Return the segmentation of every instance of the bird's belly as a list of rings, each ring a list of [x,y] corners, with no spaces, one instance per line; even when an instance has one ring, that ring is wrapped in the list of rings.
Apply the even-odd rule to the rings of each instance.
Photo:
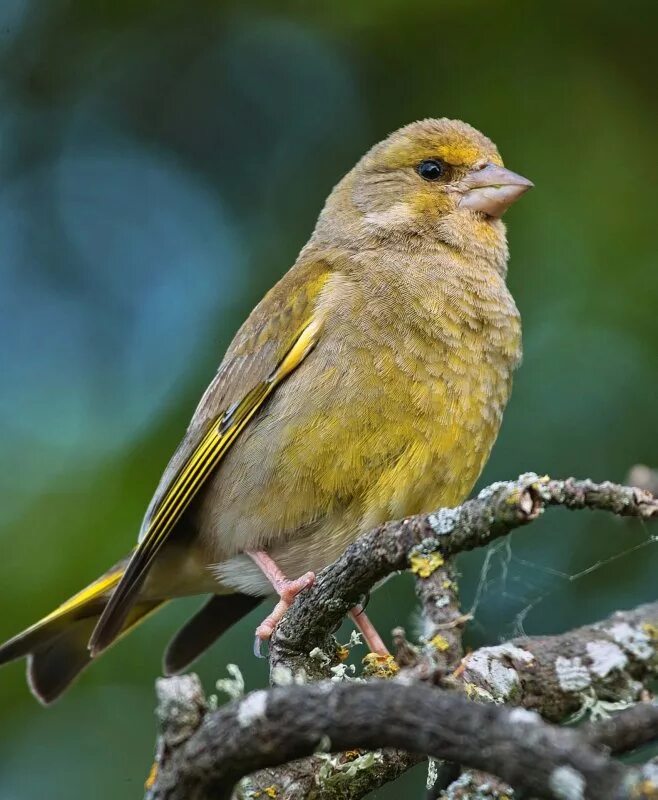
[[[433,510],[442,506],[451,506],[463,501],[476,481],[496,433],[486,425],[469,424],[468,433],[479,440],[468,446],[464,444],[464,430],[453,423],[447,427],[436,426],[424,436],[407,439],[404,450],[382,467],[367,490],[355,493],[345,504],[329,509],[316,521],[297,530],[263,540],[253,546],[265,549],[287,577],[294,579],[311,570],[317,573],[336,560],[359,536],[386,521]],[[213,572],[221,585],[250,594],[259,595],[271,594],[273,590],[261,571],[248,556],[238,555],[213,566]],[[282,495],[281,500],[295,506],[295,497]],[[354,452],[351,457],[357,458],[362,454]]]
[[[222,485],[208,521],[203,538],[207,558],[222,585],[261,596],[272,591],[256,566],[242,553],[249,549],[264,549],[275,559],[287,577],[295,578],[309,570],[318,571],[334,561],[359,535],[384,521],[460,503],[472,488],[489,453],[498,430],[507,387],[481,386],[477,376],[462,375],[449,392],[444,381],[385,385],[364,398],[365,405],[335,389],[329,403],[316,395],[315,400],[323,405],[321,422],[310,403],[291,417],[283,430],[270,422],[278,419],[276,403],[267,417],[236,450],[228,470],[220,470],[217,479]]]
[[[338,559],[349,545],[357,538],[362,529],[358,519],[349,520],[350,512],[328,517],[311,531],[306,531],[303,535],[278,539],[265,549],[287,578],[295,579],[308,571],[317,573]],[[250,557],[244,554],[240,554],[213,566],[212,571],[220,586],[257,596],[273,594],[274,590],[260,569]]]

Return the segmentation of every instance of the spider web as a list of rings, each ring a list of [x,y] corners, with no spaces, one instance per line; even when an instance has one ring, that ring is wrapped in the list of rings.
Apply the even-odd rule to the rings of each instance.
[[[658,535],[650,535],[645,522],[640,522],[645,535],[642,541],[625,547],[609,556],[597,559],[582,569],[572,572],[564,571],[514,554],[513,534],[494,543],[488,548],[480,569],[471,606],[468,612],[478,626],[478,611],[484,599],[495,590],[498,597],[508,600],[514,607],[519,608],[508,625],[511,637],[528,637],[525,626],[529,614],[562,590],[566,584],[575,584],[612,563],[626,559],[632,554],[658,543]]]

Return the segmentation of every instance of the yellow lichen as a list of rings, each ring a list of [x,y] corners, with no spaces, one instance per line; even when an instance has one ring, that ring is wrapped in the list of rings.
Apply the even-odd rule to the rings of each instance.
[[[147,791],[153,788],[157,777],[158,771],[158,765],[157,761],[154,761],[151,767],[147,778],[145,782],[144,787]]]
[[[454,582],[449,579],[447,579],[443,581],[441,585],[443,589],[448,590],[452,589],[454,586]]]
[[[646,779],[634,787],[631,794],[631,798],[640,798],[643,800],[658,800],[658,786],[653,781]]]
[[[427,578],[438,568],[444,564],[444,557],[438,552],[433,552],[428,555],[412,554],[409,559],[411,572],[417,575],[421,578]]]
[[[343,645],[338,647],[336,653],[338,659],[343,663],[349,656],[349,652],[350,652],[349,648]]]
[[[429,642],[429,644],[439,651],[443,652],[449,649],[450,646],[448,641],[444,637],[437,633]]]
[[[644,632],[649,636],[652,641],[658,641],[658,626],[651,623],[644,623],[641,627]]]
[[[369,677],[386,678],[390,678],[396,675],[399,671],[399,667],[392,655],[382,655],[374,653],[370,653],[363,658],[362,663],[364,667],[363,674]]]
[[[268,797],[269,798],[276,798],[278,793],[276,787],[271,785],[262,789],[252,790],[248,792],[248,797],[254,800],[258,800],[258,798]]]

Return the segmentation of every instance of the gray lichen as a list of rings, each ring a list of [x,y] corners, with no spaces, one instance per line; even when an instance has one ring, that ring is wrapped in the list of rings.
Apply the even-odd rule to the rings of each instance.
[[[577,656],[572,658],[558,656],[555,661],[555,670],[559,686],[563,692],[578,692],[590,686],[592,682],[589,670],[583,663],[581,658]]]
[[[238,666],[234,664],[230,663],[226,668],[230,678],[224,678],[216,680],[216,687],[217,691],[224,693],[232,699],[238,699],[244,696],[245,684],[244,679]]]
[[[586,648],[587,654],[591,662],[590,669],[597,677],[604,678],[614,670],[621,670],[628,664],[628,658],[617,644],[604,640],[595,640],[587,643]]]
[[[505,644],[497,646],[482,648],[467,658],[465,662],[465,680],[491,695],[495,702],[509,701],[520,688],[520,678],[514,664],[525,665],[531,664],[534,660],[533,655],[527,651],[512,644]]]
[[[326,666],[332,663],[331,657],[324,652],[320,647],[314,647],[309,653],[309,657],[319,662],[321,666]]]
[[[562,800],[584,800],[584,794],[586,783],[584,776],[580,772],[569,766],[560,766],[553,770],[549,779],[549,786],[556,796]]]
[[[295,672],[290,668],[284,665],[278,665],[272,669],[271,676],[271,681],[272,685],[277,686],[302,685],[308,682],[308,678],[304,668],[300,669]]]
[[[261,718],[265,716],[267,706],[268,694],[266,690],[258,690],[246,696],[238,706],[237,717],[237,721],[240,727],[248,727]]]
[[[509,718],[512,723],[537,724],[541,721],[541,717],[537,712],[520,707],[518,707],[511,710]]]
[[[640,660],[649,660],[654,654],[654,648],[652,644],[650,636],[645,631],[638,627],[632,626],[626,622],[617,622],[607,628],[607,633],[625,650]]]
[[[457,780],[453,781],[450,785],[441,795],[443,800],[513,800],[515,794],[511,788],[485,778],[484,773],[476,773],[468,770],[463,772]]]
[[[156,679],[156,691],[158,702],[156,713],[158,717],[163,737],[168,746],[174,747],[189,737],[199,725],[207,709],[207,705],[200,680],[195,673],[165,678]]]
[[[353,781],[360,772],[371,769],[376,765],[382,762],[382,755],[380,751],[365,753],[347,761],[344,760],[344,754],[334,755],[319,753],[318,756],[323,762],[316,776],[316,784],[323,789],[338,788]]]
[[[453,531],[460,515],[456,509],[448,508],[441,508],[436,512],[428,516],[428,521],[433,531],[440,536],[447,535]]]

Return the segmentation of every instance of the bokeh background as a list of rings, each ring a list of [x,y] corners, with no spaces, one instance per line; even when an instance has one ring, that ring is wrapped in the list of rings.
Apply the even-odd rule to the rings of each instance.
[[[656,249],[657,6],[650,2],[519,3],[508,0],[393,0],[331,4],[152,0],[1,0],[0,22],[0,639],[13,634],[93,578],[131,547],[150,493],[235,330],[265,290],[291,265],[332,185],[371,144],[402,124],[430,115],[466,118],[496,140],[509,166],[535,180],[536,189],[507,215],[512,255],[509,280],[525,322],[525,358],[497,446],[481,482],[515,476],[524,470],[622,480],[635,462],[658,463],[658,253]],[[154,747],[153,684],[167,638],[197,603],[173,604],[105,656],[60,703],[46,712],[27,693],[21,663],[0,671],[0,799],[140,798]],[[655,597],[658,550],[642,523],[622,523],[597,515],[553,512],[491,554],[483,573],[483,552],[462,559],[464,606],[477,602],[470,644],[494,643],[517,632],[556,632]],[[265,665],[251,657],[252,617],[224,637],[198,665],[208,691],[232,661],[240,665],[250,689],[265,683]],[[412,584],[404,576],[389,582],[372,600],[370,610],[382,629],[415,625]],[[420,796],[423,773],[405,777],[405,792]],[[380,798],[399,796],[400,786],[378,792]]]

